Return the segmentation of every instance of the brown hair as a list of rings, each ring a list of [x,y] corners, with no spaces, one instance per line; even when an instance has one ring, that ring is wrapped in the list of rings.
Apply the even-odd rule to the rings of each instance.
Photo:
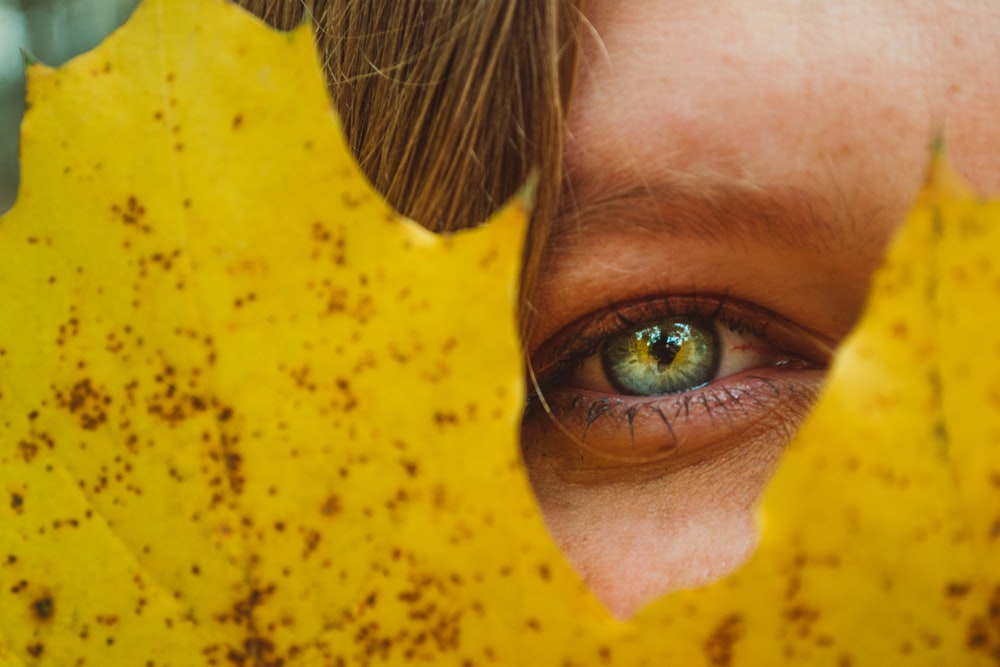
[[[288,29],[312,14],[334,105],[339,112],[349,144],[372,183],[398,211],[437,231],[457,230],[481,222],[526,182],[533,172],[539,175],[535,212],[527,244],[521,294],[533,283],[549,219],[555,214],[562,180],[563,123],[577,54],[578,0],[237,0],[276,27]]]

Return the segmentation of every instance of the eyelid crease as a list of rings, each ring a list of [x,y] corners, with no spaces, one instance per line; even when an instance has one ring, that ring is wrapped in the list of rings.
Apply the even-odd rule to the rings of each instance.
[[[839,219],[844,214],[837,203],[829,201],[819,193],[788,185],[766,184],[747,178],[714,173],[695,174],[682,172],[673,172],[652,182],[635,184],[622,188],[611,180],[587,184],[582,188],[572,183],[573,194],[586,190],[587,194],[580,198],[568,198],[566,207],[555,216],[548,244],[549,248],[559,248],[578,235],[597,236],[605,225],[647,227],[653,232],[715,244],[743,239],[759,244],[828,254],[849,243],[857,243],[856,233],[849,239]],[[874,237],[863,241],[880,244],[882,237],[874,238],[881,228],[862,219],[850,228],[870,232]],[[876,217],[879,211],[873,210],[863,217]]]

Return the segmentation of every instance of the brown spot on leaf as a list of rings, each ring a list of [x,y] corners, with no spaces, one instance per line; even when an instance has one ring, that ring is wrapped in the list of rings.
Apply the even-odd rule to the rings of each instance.
[[[257,636],[251,636],[243,640],[242,650],[230,650],[226,657],[230,663],[239,667],[281,667],[285,661],[278,657],[273,642],[263,637]]]
[[[969,593],[971,589],[971,584],[964,582],[951,582],[945,586],[945,595],[952,598],[959,598],[963,597]]]
[[[981,613],[974,615],[968,622],[966,634],[966,645],[970,652],[978,653],[992,658],[1000,664],[1000,584],[996,584],[987,602],[985,610]]]
[[[31,462],[37,454],[39,449],[36,443],[28,441],[20,441],[18,444],[18,449],[22,459],[26,462]]]
[[[433,419],[436,426],[440,428],[444,428],[448,426],[453,426],[458,424],[459,419],[457,414],[453,412],[435,411],[433,415]]]
[[[403,468],[408,477],[415,478],[419,473],[419,461],[415,459],[400,459],[399,462]]]
[[[51,596],[47,595],[37,599],[33,602],[31,607],[34,617],[40,621],[48,621],[54,614],[55,609],[53,600]]]
[[[124,204],[112,204],[111,209],[113,216],[120,220],[124,225],[138,229],[145,233],[150,233],[151,227],[143,221],[147,211],[135,195],[130,195],[127,199]]]
[[[745,622],[742,616],[736,613],[725,616],[705,642],[704,649],[710,664],[716,667],[730,667],[733,663],[733,650],[735,645],[746,633]]]
[[[479,264],[480,270],[488,270],[493,263],[499,258],[499,253],[497,247],[491,247],[480,259]]]
[[[107,421],[107,410],[111,402],[111,397],[89,379],[89,377],[77,382],[67,389],[56,391],[56,397],[58,405],[72,414],[76,417],[80,426],[86,430],[95,430]]]
[[[322,515],[329,517],[335,516],[341,513],[342,509],[340,497],[335,494],[331,495],[325,500],[320,509]]]
[[[313,530],[311,531],[307,531],[303,536],[304,547],[301,556],[303,560],[307,559],[317,548],[323,536],[317,531]]]

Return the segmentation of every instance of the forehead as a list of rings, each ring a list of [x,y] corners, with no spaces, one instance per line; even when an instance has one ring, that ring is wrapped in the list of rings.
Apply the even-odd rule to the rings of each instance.
[[[596,3],[588,15],[594,31],[585,36],[584,59],[569,120],[570,136],[567,158],[575,193],[580,196],[610,177],[655,179],[667,172],[726,174],[901,210],[920,181],[929,140],[942,129],[957,166],[982,189],[1000,189],[1000,125],[991,118],[1000,103],[1000,68],[985,64],[1000,62],[1000,5],[894,1],[792,2],[614,0]]]

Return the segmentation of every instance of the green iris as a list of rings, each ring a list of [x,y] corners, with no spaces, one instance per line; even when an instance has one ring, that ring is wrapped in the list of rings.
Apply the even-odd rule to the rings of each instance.
[[[712,380],[717,371],[720,357],[718,337],[712,324],[693,317],[676,317],[665,319],[612,337],[602,355],[603,367],[610,382],[622,392],[635,395],[660,395],[684,392],[701,386]]]

